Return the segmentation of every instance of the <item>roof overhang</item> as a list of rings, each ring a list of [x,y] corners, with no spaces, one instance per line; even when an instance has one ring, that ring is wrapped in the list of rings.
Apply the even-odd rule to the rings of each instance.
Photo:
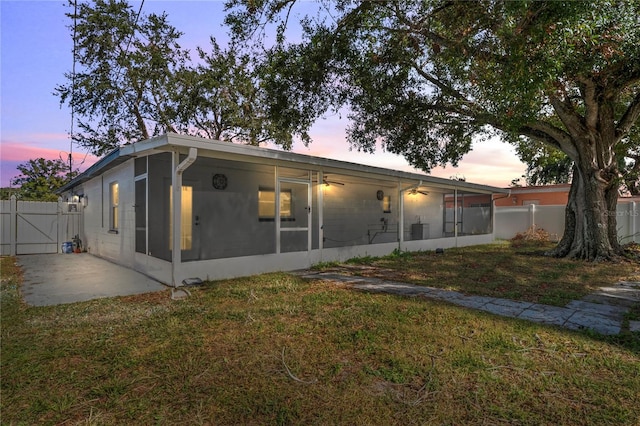
[[[448,179],[434,177],[429,175],[395,170],[324,158],[278,150],[206,139],[198,137],[169,133],[151,139],[123,146],[113,151],[63,187],[58,192],[65,192],[102,173],[132,158],[149,155],[160,152],[179,152],[186,155],[190,148],[197,148],[199,157],[223,158],[265,164],[286,165],[294,168],[296,164],[306,168],[310,166],[321,170],[325,173],[341,173],[365,177],[370,177],[373,173],[378,179],[401,181],[422,182],[423,186],[437,187],[448,190],[467,190],[479,193],[509,193],[508,189]]]
[[[122,155],[121,148],[117,148],[112,151],[103,157],[85,171],[57,190],[56,193],[59,194],[72,190],[83,183],[127,161],[132,156]]]

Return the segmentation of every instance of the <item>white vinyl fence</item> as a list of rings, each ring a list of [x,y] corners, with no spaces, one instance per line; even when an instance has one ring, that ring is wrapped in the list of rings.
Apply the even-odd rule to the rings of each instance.
[[[82,237],[83,219],[81,203],[72,203],[60,201],[56,202],[18,201],[13,195],[10,200],[1,200],[0,205],[0,255],[7,255],[57,253],[62,252],[62,243],[71,242],[76,234]]]
[[[564,230],[564,224],[565,206],[546,206],[526,205],[528,206],[499,207],[495,208],[495,239],[511,239],[518,233],[524,232],[533,226],[538,229],[543,229],[549,233],[552,240],[558,240],[562,237]],[[640,204],[634,202],[618,204],[616,213],[618,236],[618,240],[623,244],[634,242],[640,243]]]

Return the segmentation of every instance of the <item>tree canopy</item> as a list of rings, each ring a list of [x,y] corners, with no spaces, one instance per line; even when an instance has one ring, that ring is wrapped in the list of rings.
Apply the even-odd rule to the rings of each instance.
[[[23,200],[36,201],[55,201],[59,198],[55,191],[60,188],[72,178],[77,172],[69,173],[68,165],[62,159],[48,160],[41,158],[28,160],[28,161],[17,166],[20,175],[12,180],[12,185],[20,186],[15,192],[18,197]]]
[[[622,178],[620,158],[630,158],[638,152],[637,123],[640,112],[640,3],[636,1],[483,1],[413,0],[318,2],[319,13],[306,15],[301,21],[303,41],[290,41],[283,37],[296,1],[264,0],[229,0],[227,21],[240,41],[275,24],[278,44],[268,49],[268,64],[263,70],[271,114],[302,131],[329,109],[348,108],[349,116],[348,140],[359,149],[371,152],[379,141],[386,150],[403,155],[411,164],[426,171],[437,165],[456,164],[474,142],[494,135],[524,147],[539,144],[561,152],[573,162],[572,191],[567,211],[565,236],[553,254],[592,259],[610,257],[619,251],[615,227],[615,203]]]
[[[80,130],[71,136],[79,145],[89,148],[98,155],[102,155],[122,143],[146,139],[156,134],[174,130],[176,102],[174,73],[187,61],[187,52],[179,47],[177,41],[181,33],[168,24],[166,15],[139,15],[125,1],[109,0],[97,0],[93,3],[69,1],[69,6],[75,10],[67,15],[74,21],[70,27],[74,36],[74,52],[77,71],[66,74],[67,84],[57,86],[56,93],[63,103],[68,103],[77,118],[77,124]]]
[[[72,10],[68,15],[72,22],[70,26],[74,40],[75,71],[66,74],[66,83],[57,86],[55,93],[63,104],[68,104],[76,118],[78,130],[71,135],[74,141],[97,155],[102,155],[118,146],[142,140],[168,132],[193,135],[233,142],[257,145],[268,140],[289,148],[292,143],[292,133],[284,122],[273,123],[265,112],[264,93],[255,71],[257,67],[253,58],[243,53],[234,45],[222,49],[212,37],[210,49],[197,48],[197,61],[179,43],[182,33],[172,26],[166,14],[148,14],[134,8],[125,0],[110,0],[80,1],[70,0],[69,5]]]

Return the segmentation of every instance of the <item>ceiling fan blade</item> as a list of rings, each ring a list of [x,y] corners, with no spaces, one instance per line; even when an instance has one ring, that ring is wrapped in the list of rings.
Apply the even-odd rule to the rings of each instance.
[[[344,183],[336,181],[331,180],[327,177],[329,176],[327,174],[323,179],[323,184],[328,185],[339,185],[344,186]]]

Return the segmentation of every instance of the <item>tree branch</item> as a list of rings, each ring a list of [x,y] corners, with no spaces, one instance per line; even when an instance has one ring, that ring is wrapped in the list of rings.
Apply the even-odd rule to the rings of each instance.
[[[542,122],[540,121],[523,126],[519,130],[522,135],[527,136],[561,150],[574,161],[578,158],[578,153],[572,141],[571,136],[561,129],[548,123]]]
[[[550,98],[550,102],[556,113],[567,129],[570,134],[574,137],[583,136],[586,132],[582,117],[575,111],[575,109],[569,100],[565,102],[561,101],[558,97],[551,95]]]
[[[640,116],[640,90],[636,95],[618,123],[618,125],[616,128],[616,143],[626,136],[630,130],[634,125],[637,121]]]
[[[585,121],[587,126],[592,129],[596,128],[598,120],[598,106],[596,86],[594,82],[590,79],[586,78],[577,78],[578,82],[583,84],[584,86],[583,90],[581,90],[586,109],[585,114]]]
[[[443,93],[451,95],[460,100],[467,101],[466,97],[463,94],[452,87],[442,82],[425,71],[416,61],[407,61],[408,64],[422,77],[433,84],[440,89]]]

